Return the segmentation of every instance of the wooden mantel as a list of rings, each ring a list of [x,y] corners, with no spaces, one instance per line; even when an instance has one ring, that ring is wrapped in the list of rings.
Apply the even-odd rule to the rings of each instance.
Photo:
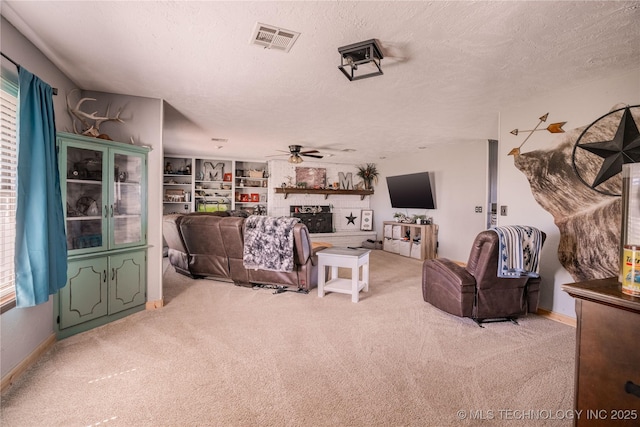
[[[289,194],[323,194],[326,200],[329,195],[360,195],[362,201],[365,196],[374,194],[374,190],[352,190],[340,189],[336,190],[330,189],[319,189],[284,187],[275,187],[275,194],[284,194],[285,200]]]

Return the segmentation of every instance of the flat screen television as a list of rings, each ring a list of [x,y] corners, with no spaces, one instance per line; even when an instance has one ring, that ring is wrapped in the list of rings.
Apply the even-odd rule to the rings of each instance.
[[[388,176],[386,179],[392,207],[395,208],[435,209],[435,205],[428,171],[417,173],[394,176]]]

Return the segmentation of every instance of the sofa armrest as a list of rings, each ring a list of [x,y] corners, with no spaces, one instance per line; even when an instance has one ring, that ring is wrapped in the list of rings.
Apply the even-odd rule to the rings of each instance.
[[[305,265],[314,254],[309,234],[306,225],[300,223],[296,223],[294,227],[294,260],[297,265]]]
[[[423,300],[444,311],[462,317],[470,317],[473,312],[473,307],[475,296],[476,282],[474,277],[463,267],[449,259],[441,258],[424,261],[423,266],[422,286]]]
[[[526,289],[527,307],[527,311],[530,313],[537,313],[539,300],[539,294],[541,282],[541,277],[531,278],[527,281]]]
[[[169,214],[163,216],[163,237],[168,247],[175,250],[186,254],[187,250],[179,228],[182,219],[184,215],[180,214]]]
[[[465,287],[475,288],[476,280],[466,269],[466,268],[446,258],[438,258],[436,259],[426,260],[423,265],[423,280],[434,280],[445,281],[461,289]]]

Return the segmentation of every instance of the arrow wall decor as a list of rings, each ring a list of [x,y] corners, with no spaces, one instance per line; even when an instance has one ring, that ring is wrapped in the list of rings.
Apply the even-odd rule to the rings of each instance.
[[[539,122],[534,129],[530,130],[525,130],[513,129],[510,133],[516,136],[520,133],[525,132],[529,132],[529,134],[521,144],[517,147],[512,149],[507,155],[519,155],[521,147],[524,145],[534,132],[539,131],[543,131],[545,130],[551,133],[562,133],[566,132],[561,128],[568,122],[561,122],[553,123],[549,125],[544,129],[539,129],[540,125],[546,121],[548,117],[549,113],[547,113],[539,118]]]

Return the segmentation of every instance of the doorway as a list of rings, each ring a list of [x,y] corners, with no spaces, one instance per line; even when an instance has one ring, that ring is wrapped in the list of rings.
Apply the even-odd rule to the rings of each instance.
[[[486,221],[487,229],[493,227],[497,226],[497,194],[498,152],[498,140],[488,139],[488,187],[487,214]]]

